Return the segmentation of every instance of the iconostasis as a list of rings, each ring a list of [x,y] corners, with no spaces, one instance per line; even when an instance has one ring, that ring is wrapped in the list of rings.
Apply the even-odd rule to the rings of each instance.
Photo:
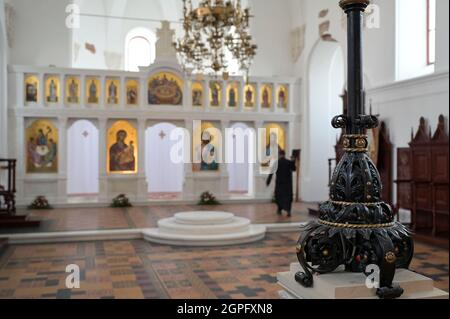
[[[18,141],[23,141],[23,145],[12,146],[19,159],[19,200],[27,201],[44,192],[57,201],[64,202],[68,197],[68,172],[73,173],[75,169],[67,166],[87,161],[68,160],[68,156],[84,156],[80,153],[69,149],[76,144],[78,149],[88,149],[80,143],[89,141],[98,148],[87,151],[96,161],[98,167],[96,181],[99,196],[108,200],[119,191],[136,193],[136,199],[144,200],[148,199],[147,154],[154,153],[146,138],[146,131],[152,123],[173,123],[189,132],[189,137],[192,163],[183,167],[187,174],[182,184],[184,196],[197,197],[198,193],[208,190],[215,192],[219,198],[227,196],[229,167],[223,161],[225,129],[239,123],[255,129],[265,128],[269,131],[262,139],[263,156],[274,153],[269,150],[271,138],[276,140],[277,149],[286,149],[288,142],[287,130],[294,121],[289,91],[295,83],[295,79],[286,79],[282,82],[272,82],[272,79],[231,77],[227,79],[203,76],[185,76],[177,69],[157,67],[155,72],[140,73],[48,68],[11,67],[11,80],[21,92],[11,97],[12,109],[20,107],[21,113],[15,113],[17,121],[11,127],[17,126]],[[70,124],[83,119],[96,124],[92,132],[80,131],[74,134]],[[261,193],[266,190],[262,176],[260,186],[245,187]],[[193,120],[201,120],[201,128],[192,126]],[[81,167],[77,164],[77,172],[92,171]],[[91,185],[94,180],[82,175]],[[277,129],[276,136],[270,134],[271,129]],[[251,179],[242,185],[253,185]],[[68,145],[68,135],[74,145]],[[230,178],[230,185],[237,183]],[[94,136],[98,142],[91,141]]]

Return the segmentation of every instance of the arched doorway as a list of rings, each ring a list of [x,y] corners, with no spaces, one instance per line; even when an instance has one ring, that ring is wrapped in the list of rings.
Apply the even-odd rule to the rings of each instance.
[[[343,110],[343,106],[341,97],[345,84],[345,66],[343,53],[341,47],[337,42],[325,41],[319,41],[314,48],[310,56],[308,75],[308,102],[306,110],[305,133],[307,137],[303,153],[305,157],[302,175],[303,176],[302,199],[306,201],[316,202],[328,199],[328,159],[335,158],[335,152],[334,148],[339,132],[330,125],[332,118],[337,115],[342,114]]]
[[[69,196],[90,196],[99,194],[99,132],[97,127],[89,120],[77,120],[69,127],[67,137],[68,141],[67,154],[67,192]]]
[[[174,163],[171,159],[171,150],[178,141],[172,141],[170,137],[173,130],[177,128],[175,125],[168,123],[160,123],[147,129],[146,134],[146,172],[148,187],[148,191],[151,199],[171,199],[179,197],[183,191],[184,177],[184,163]]]
[[[254,175],[254,165],[251,154],[255,154],[255,141],[254,143],[255,132],[244,123],[235,123],[231,128],[231,134],[226,138],[232,143],[227,143],[226,149],[227,153],[227,166],[229,177],[229,191],[232,196],[247,195],[253,195]]]

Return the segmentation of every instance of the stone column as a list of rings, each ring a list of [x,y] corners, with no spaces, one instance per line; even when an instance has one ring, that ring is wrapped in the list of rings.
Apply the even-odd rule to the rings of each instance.
[[[25,136],[26,124],[24,118],[20,116],[16,118],[16,128],[15,152],[10,155],[17,157],[17,170],[16,174],[17,178],[17,184],[16,182],[18,204],[28,204],[25,192],[24,185],[24,181],[26,174],[26,167],[25,142]]]
[[[148,95],[147,88],[147,78],[143,76],[137,79],[139,86],[138,107],[142,109],[143,108],[148,107],[148,98],[147,93]]]
[[[222,91],[221,100],[221,104],[218,110],[225,111],[228,109],[227,102],[227,89],[228,81],[218,81],[220,80],[216,81],[221,85]]]
[[[101,118],[98,120],[99,138],[99,202],[108,202],[108,182],[107,165],[106,160],[107,162],[107,140],[108,120],[105,118]]]
[[[255,85],[255,105],[256,103],[255,107],[258,114],[260,114],[262,110],[261,106],[260,93],[260,88],[261,86],[259,82],[256,82]]]
[[[183,108],[185,111],[189,111],[192,110],[193,107],[192,102],[192,80],[190,79],[186,79],[184,82],[184,87],[183,104]]]
[[[288,102],[287,109],[286,111],[290,114],[292,114],[294,111],[294,104],[297,96],[293,94],[296,89],[300,90],[300,85],[297,83],[291,83],[287,86],[288,90],[287,94]],[[298,100],[297,104],[299,102]]]
[[[245,86],[242,81],[238,81],[238,110],[239,112],[243,112],[244,111],[245,99],[245,95],[244,90]]]
[[[67,203],[67,155],[68,149],[67,145],[68,141],[67,137],[68,121],[67,117],[59,117],[58,120],[59,140],[58,149],[58,178],[57,183],[58,187],[57,196],[57,203],[62,204]]]
[[[204,81],[202,81],[203,89],[203,106],[206,112],[209,112],[210,110],[210,103],[209,94],[210,96],[209,87],[209,79],[207,78],[206,77]]]
[[[138,122],[138,160],[137,189],[138,189],[137,200],[140,202],[146,202],[148,199],[148,187],[146,179],[146,169],[145,161],[146,143],[145,136],[147,119],[139,119]]]
[[[45,88],[45,75],[42,73],[41,73],[37,75],[37,76],[39,80],[38,96],[38,100],[37,105],[40,107],[45,107],[46,103]]]
[[[126,80],[122,75],[119,79],[120,87],[120,92],[119,107],[122,108],[127,108],[127,104],[126,89]]]
[[[183,200],[195,200],[195,183],[192,162],[193,156],[192,151],[193,153],[193,121],[190,119],[185,119],[185,128],[189,133],[188,139],[190,140],[185,143],[189,150],[184,150],[190,154],[189,158],[191,158],[189,162],[185,163],[184,167],[185,173],[185,177],[183,193]]]
[[[259,130],[264,128],[264,121],[255,121],[254,123],[255,127],[255,131],[257,135],[257,150],[256,162],[254,168],[255,179],[254,183],[255,199],[264,199],[269,201],[272,198],[274,186],[274,181],[270,187],[270,188],[266,187],[266,182],[268,175],[262,174],[261,170],[260,153],[265,153],[265,146],[266,142],[265,139],[265,135],[260,135]]]
[[[222,162],[220,165],[220,179],[221,187],[220,185],[221,198],[228,198],[230,197],[229,192],[229,177],[228,166],[226,162],[226,145],[225,141],[226,133],[226,129],[230,127],[230,121],[228,120],[222,120],[221,123],[222,142],[221,144],[222,148],[221,152],[222,158]]]
[[[87,103],[86,96],[86,77],[85,75],[81,75],[80,78],[80,92],[79,103],[80,107],[81,107],[85,108]]]

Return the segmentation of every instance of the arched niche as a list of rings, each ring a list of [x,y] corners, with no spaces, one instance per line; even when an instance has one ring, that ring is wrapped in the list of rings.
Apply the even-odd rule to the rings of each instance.
[[[256,133],[254,128],[243,122],[236,122],[230,127],[231,131],[227,131],[225,136],[226,142],[226,159],[229,178],[229,182],[228,189],[232,196],[241,195],[252,195],[254,192],[254,165],[256,158]]]
[[[67,133],[67,194],[70,196],[78,196],[99,194],[99,131],[96,125],[93,121],[84,119],[70,121]]]
[[[146,173],[150,198],[161,199],[167,199],[177,197],[183,192],[185,163],[173,154],[174,148],[179,141],[172,139],[172,133],[179,127],[173,123],[164,122],[157,123],[147,128],[146,133]]]
[[[341,96],[345,86],[345,63],[342,47],[336,42],[319,40],[311,52],[308,62],[307,108],[305,112],[304,131],[306,135],[306,142],[303,148],[302,171],[302,180],[304,184],[302,188],[302,196],[303,200],[318,202],[328,199],[328,159],[335,158],[335,146],[337,137],[340,132],[331,127],[331,121],[333,117],[343,113],[343,105]]]

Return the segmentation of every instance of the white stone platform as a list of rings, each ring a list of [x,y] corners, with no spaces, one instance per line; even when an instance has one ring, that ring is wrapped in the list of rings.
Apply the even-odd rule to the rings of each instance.
[[[266,227],[251,225],[250,220],[241,217],[237,217],[230,213],[209,211],[202,211],[200,212],[192,212],[178,213],[174,217],[161,220],[158,223],[158,228],[145,230],[143,232],[144,239],[150,242],[162,244],[184,246],[220,246],[241,244],[254,242],[264,239],[266,232]]]
[[[301,266],[297,263],[292,264],[289,272],[278,273],[277,277],[278,283],[284,290],[280,292],[280,297],[287,299],[379,299],[376,295],[376,289],[370,289],[365,286],[366,276],[361,273],[349,273],[342,270],[329,274],[320,275],[314,276],[314,286],[311,288],[306,288],[295,281],[295,274],[301,270]],[[397,270],[394,282],[400,285],[405,291],[400,299],[448,299],[450,295],[446,292],[435,288],[432,280],[419,274],[403,269]]]

